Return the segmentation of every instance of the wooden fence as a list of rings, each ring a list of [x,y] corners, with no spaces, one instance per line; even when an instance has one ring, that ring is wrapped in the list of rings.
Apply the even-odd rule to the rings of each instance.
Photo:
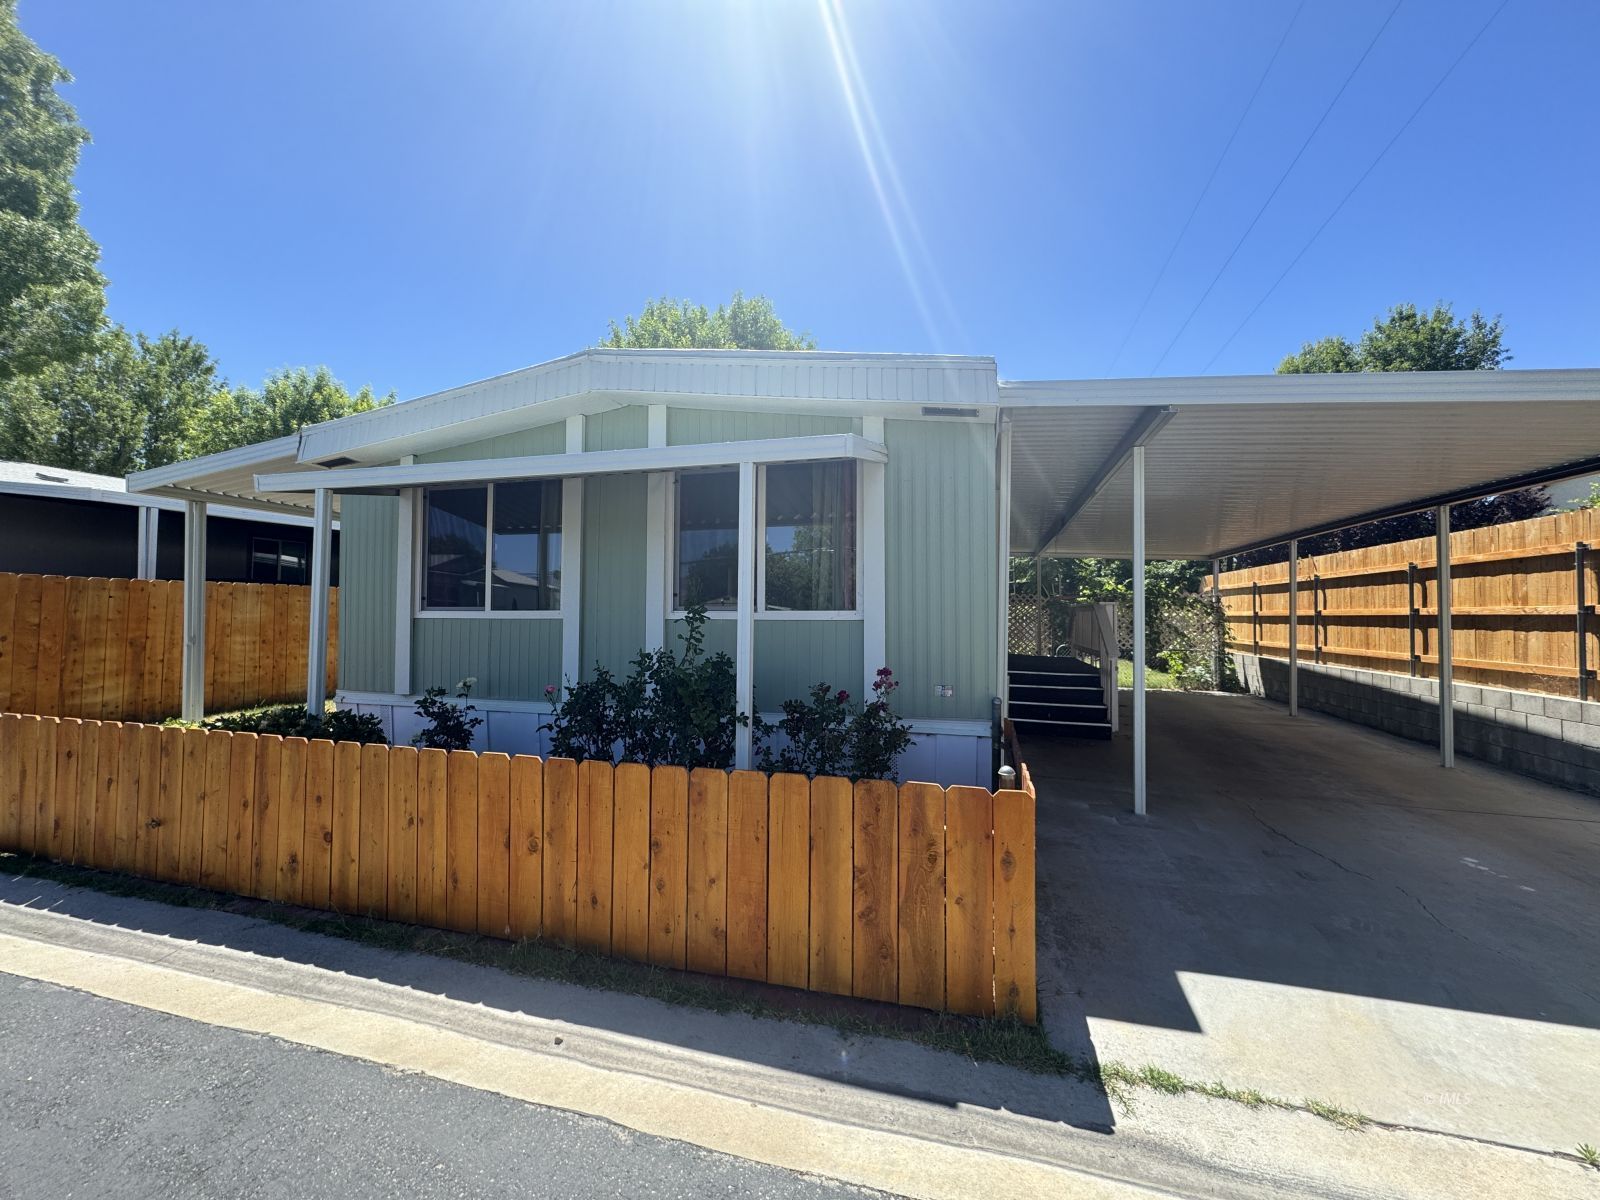
[[[1600,510],[1581,510],[1451,534],[1453,664],[1456,681],[1598,699],[1594,673],[1600,665],[1600,622],[1593,613],[1600,591]],[[1300,660],[1438,677],[1438,617],[1434,538],[1425,538],[1300,560],[1297,631]],[[1287,563],[1226,572],[1220,581],[1230,648],[1273,657],[1286,658],[1290,639]]]
[[[63,577],[0,573],[0,711],[32,712],[94,719],[159,720],[176,715],[180,709],[183,612],[181,581]],[[207,582],[206,617],[207,709],[216,711],[305,697],[310,591],[305,586]],[[338,679],[336,634],[330,633],[327,681],[331,693]],[[337,630],[337,589],[330,590],[330,630]]]
[[[442,751],[8,714],[0,717],[0,846],[55,859],[319,908],[515,939],[536,936],[664,966],[969,1014],[1011,1013],[1036,1021],[1034,798],[1030,792],[780,775]]]

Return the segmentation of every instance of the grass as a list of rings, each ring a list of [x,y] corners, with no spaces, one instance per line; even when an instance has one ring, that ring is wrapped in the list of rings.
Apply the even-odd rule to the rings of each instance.
[[[1582,1164],[1588,1167],[1600,1170],[1600,1150],[1590,1143],[1581,1143],[1575,1149],[1575,1154]]]
[[[1155,1065],[1136,1067],[1114,1061],[1095,1062],[1051,1047],[1042,1028],[1013,1018],[984,1019],[892,1009],[898,1021],[869,1010],[845,1011],[816,996],[679,972],[532,939],[511,942],[364,917],[341,915],[81,867],[68,866],[25,855],[0,853],[6,872],[174,906],[229,911],[297,929],[396,952],[425,954],[533,978],[642,997],[712,1012],[830,1028],[849,1038],[876,1037],[907,1041],[966,1058],[1090,1084],[1120,1103],[1129,1104],[1134,1089],[1147,1089],[1168,1095],[1193,1094],[1246,1106],[1310,1113],[1345,1129],[1360,1130],[1372,1122],[1365,1116],[1322,1101],[1292,1102],[1222,1083],[1193,1081]],[[774,1001],[777,994],[792,1003]]]
[[[1146,690],[1178,690],[1178,685],[1174,676],[1170,673],[1147,666],[1146,673]],[[1133,685],[1133,662],[1121,659],[1118,663],[1118,687],[1130,689]]]

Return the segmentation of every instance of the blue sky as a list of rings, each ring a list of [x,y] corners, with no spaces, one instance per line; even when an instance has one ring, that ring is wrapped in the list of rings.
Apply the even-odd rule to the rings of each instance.
[[[1005,378],[1257,372],[1317,335],[1359,332],[1375,313],[1402,299],[1503,314],[1515,367],[1600,366],[1599,5],[1571,0],[1512,0],[1273,293],[1271,286],[1491,15],[1500,0],[1402,0],[1292,0],[1257,3],[916,4],[403,2],[20,0],[22,27],[78,77],[66,92],[93,136],[78,175],[85,223],[103,248],[113,318],[151,332],[176,327],[209,345],[229,378],[247,383],[282,365],[327,363],[344,380],[412,396],[567,353],[598,340],[607,324],[662,292],[715,304],[737,288],[771,295],[781,315],[831,349],[993,354]],[[1381,27],[1382,33],[1264,212],[1261,207]],[[1236,125],[1238,133],[1200,207],[1194,205]],[[1283,46],[1250,109],[1245,108],[1280,40]],[[1195,219],[1150,292],[1191,210]]]

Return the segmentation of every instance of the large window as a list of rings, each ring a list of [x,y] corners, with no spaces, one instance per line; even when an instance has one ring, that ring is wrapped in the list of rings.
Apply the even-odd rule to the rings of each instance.
[[[764,610],[769,611],[848,611],[856,608],[856,466],[852,461],[771,466],[764,471]]]
[[[424,552],[421,606],[428,611],[553,612],[560,608],[561,483],[553,480],[427,490],[425,494]]]
[[[777,465],[758,468],[757,536],[764,551],[758,574],[760,587],[755,608],[757,612],[822,613],[854,612],[857,607],[857,465],[851,461]],[[679,611],[698,603],[710,610],[734,611],[738,603],[737,557],[739,488],[736,468],[679,473],[676,483],[673,607]]]

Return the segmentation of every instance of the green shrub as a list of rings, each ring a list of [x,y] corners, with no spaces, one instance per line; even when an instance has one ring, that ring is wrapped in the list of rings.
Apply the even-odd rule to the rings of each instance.
[[[787,700],[782,705],[783,717],[775,727],[757,716],[754,728],[757,746],[757,764],[762,771],[843,776],[852,779],[894,779],[898,758],[914,741],[909,726],[894,715],[889,702],[898,685],[888,667],[879,668],[872,686],[873,698],[858,710],[852,709],[848,691],[835,691],[825,682],[812,686],[808,700]],[[775,731],[784,734],[785,743],[775,754],[767,743]]]
[[[687,610],[680,654],[665,647],[635,655],[628,675],[619,679],[599,666],[591,679],[568,684],[563,692],[554,685],[545,688],[554,708],[545,729],[551,732],[551,756],[579,759],[620,759],[642,763],[727,768],[734,754],[736,730],[746,719],[737,713],[735,665],[727,653],[705,654],[706,611],[701,605]]]
[[[418,747],[448,750],[471,750],[476,730],[485,720],[476,714],[475,706],[467,702],[476,679],[470,676],[457,684],[456,699],[462,702],[458,704],[446,699],[446,688],[430,687],[416,703],[415,710],[428,724],[412,738],[412,744]]]
[[[381,717],[373,714],[363,714],[347,709],[332,709],[319,716],[311,715],[303,704],[281,704],[211,717],[200,723],[203,728],[240,732],[373,744],[388,744]]]

